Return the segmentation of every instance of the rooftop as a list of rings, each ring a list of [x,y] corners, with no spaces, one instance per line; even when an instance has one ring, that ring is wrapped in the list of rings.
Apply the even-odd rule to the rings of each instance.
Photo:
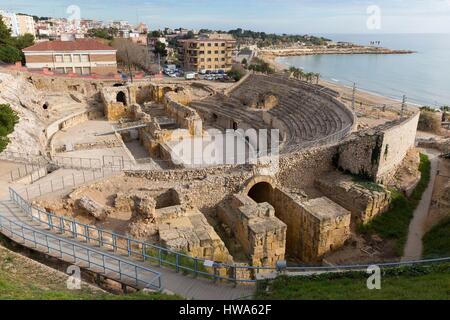
[[[24,52],[47,51],[106,51],[117,50],[96,40],[92,39],[78,39],[80,40],[68,41],[50,41],[38,43],[32,46],[23,49]]]

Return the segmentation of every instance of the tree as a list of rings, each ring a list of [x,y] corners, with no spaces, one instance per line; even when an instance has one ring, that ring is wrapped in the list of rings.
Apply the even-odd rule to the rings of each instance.
[[[92,38],[100,38],[108,40],[113,40],[113,34],[112,36],[113,31],[110,27],[110,29],[102,28],[99,28],[95,29],[90,29],[88,32],[88,36]]]
[[[157,64],[155,62],[155,58],[153,54],[144,46],[138,45],[127,39],[113,39],[112,46],[117,49],[117,57],[119,62],[126,66],[131,65],[147,72],[154,73],[158,72],[159,69]]]
[[[15,124],[20,120],[16,112],[10,108],[10,106],[6,104],[0,104],[0,153],[4,150],[9,142],[8,135],[14,131]]]
[[[157,30],[154,31],[153,30],[150,34],[150,37],[157,38],[161,37],[161,32]]]
[[[245,69],[238,65],[233,65],[232,69],[227,73],[229,77],[237,81],[241,80],[245,75],[246,73]]]
[[[155,45],[154,53],[157,55],[159,54],[162,57],[166,57],[168,53],[167,52],[166,45],[163,43],[159,41],[157,41]]]
[[[27,34],[20,36],[15,39],[15,47],[20,50],[22,50],[34,44],[35,38],[32,34],[27,33]]]
[[[11,34],[11,30],[6,26],[3,20],[3,18],[0,14],[0,44],[4,45],[11,44],[12,40]]]
[[[15,46],[7,45],[0,45],[0,61],[7,63],[15,63],[22,60],[22,56],[21,51],[14,47]]]
[[[242,65],[247,66],[248,62],[246,58],[245,57],[242,61]]]

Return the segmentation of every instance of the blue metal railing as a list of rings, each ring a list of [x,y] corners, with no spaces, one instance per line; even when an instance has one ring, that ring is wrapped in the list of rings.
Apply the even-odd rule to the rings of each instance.
[[[129,237],[81,223],[75,220],[69,218],[58,216],[54,214],[43,210],[32,205],[14,190],[10,188],[10,198],[16,204],[35,221],[45,225],[51,230],[60,234],[65,234],[90,244],[105,248],[115,253],[124,254],[130,257],[136,257],[145,261],[153,262],[159,266],[163,266],[175,269],[178,272],[184,272],[193,274],[195,276],[202,276],[215,281],[222,280],[234,282],[255,282],[255,275],[260,272],[275,271],[274,267],[260,267],[233,265],[215,262],[212,267],[204,267],[206,259],[194,257],[156,245],[133,239]],[[238,278],[239,270],[246,270],[248,275]]]
[[[13,221],[5,217],[0,216],[0,229],[3,234],[8,235],[11,239],[18,238],[25,244],[30,241],[36,249],[39,246],[45,248],[48,254],[53,254],[57,253],[61,259],[65,256],[73,259],[73,263],[78,264],[85,263],[88,269],[91,269],[98,273],[102,273],[112,279],[117,280],[128,285],[132,285],[138,288],[144,288],[156,290],[161,290],[161,277],[160,273],[119,257],[63,239],[46,233]],[[97,271],[100,267],[100,272]]]
[[[100,247],[104,247],[116,253],[120,253],[154,263],[160,266],[173,268],[178,272],[190,273],[196,276],[202,276],[215,281],[220,280],[230,281],[236,283],[247,283],[256,282],[256,275],[260,273],[275,272],[276,267],[257,267],[245,265],[232,265],[224,263],[215,263],[213,267],[204,267],[206,259],[194,257],[156,245],[133,239],[129,237],[81,223],[72,219],[61,217],[33,206],[19,195],[16,191],[10,188],[11,199],[34,220],[45,225],[51,230],[61,234],[67,234],[72,237]],[[450,262],[450,257],[445,258],[402,262],[376,263],[364,265],[330,266],[298,266],[286,267],[287,272],[333,272],[359,270],[364,270],[375,264],[381,268],[396,267],[410,265],[427,264],[445,262]]]

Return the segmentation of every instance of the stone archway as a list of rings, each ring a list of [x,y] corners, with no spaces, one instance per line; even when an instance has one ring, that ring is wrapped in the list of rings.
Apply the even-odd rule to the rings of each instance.
[[[270,183],[266,182],[260,182],[256,184],[249,190],[249,191],[247,195],[255,201],[255,202],[260,203],[265,203],[263,202],[271,203],[272,201],[272,196],[274,189]]]
[[[275,179],[274,178],[270,176],[260,175],[261,176],[256,176],[252,178],[246,182],[241,190],[242,195],[243,194],[248,195],[252,188],[256,186],[257,184],[262,183],[267,183],[271,187],[273,191],[277,184]]]
[[[127,100],[126,95],[123,91],[119,91],[117,94],[116,98],[116,102],[117,102],[121,103],[120,102],[124,104],[124,106],[127,106]]]

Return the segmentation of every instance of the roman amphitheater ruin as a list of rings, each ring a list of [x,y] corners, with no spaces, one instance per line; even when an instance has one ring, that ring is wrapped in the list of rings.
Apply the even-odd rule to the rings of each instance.
[[[7,178],[17,192],[36,206],[56,215],[81,222],[97,230],[108,230],[195,257],[233,266],[273,267],[280,261],[317,265],[332,260],[331,256],[354,241],[356,225],[366,223],[389,208],[391,196],[388,186],[400,184],[406,193],[420,180],[417,168],[409,175],[415,178],[402,185],[397,176],[407,160],[419,158],[414,146],[419,113],[412,108],[400,118],[399,112],[390,110],[375,126],[364,125],[360,119],[368,116],[352,110],[335,91],[281,75],[249,74],[238,83],[212,85],[202,81],[144,80],[128,83],[88,79],[53,78],[35,75],[1,73],[0,102],[10,104],[22,117],[1,159],[33,163],[32,169],[24,176],[15,166]],[[269,129],[269,142],[264,149],[253,133],[263,129]],[[253,269],[242,268],[239,277],[251,279],[255,276]],[[217,148],[210,154],[206,141],[215,141]],[[235,150],[244,150],[243,162],[237,161]],[[262,156],[261,151],[271,151],[275,141],[280,148]],[[221,135],[225,138],[220,143],[210,137]],[[192,153],[188,152],[197,142],[201,146]],[[226,146],[229,140],[234,143],[232,149]],[[372,188],[360,181],[371,181]],[[100,245],[111,240],[101,238]]]

